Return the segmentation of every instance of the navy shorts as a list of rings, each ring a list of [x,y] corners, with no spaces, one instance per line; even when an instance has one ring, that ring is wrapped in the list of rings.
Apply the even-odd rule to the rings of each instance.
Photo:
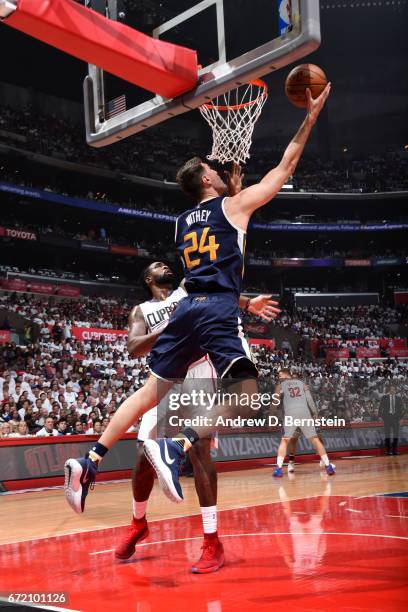
[[[243,334],[239,324],[239,307],[237,298],[231,293],[215,293],[213,294],[192,294],[182,299],[170,319],[168,325],[157,340],[151,352],[149,365],[152,373],[159,378],[167,380],[178,379],[184,379],[190,365],[207,354],[210,358],[219,377],[224,377],[235,362],[245,359],[249,364],[255,376],[257,372],[243,341]]]

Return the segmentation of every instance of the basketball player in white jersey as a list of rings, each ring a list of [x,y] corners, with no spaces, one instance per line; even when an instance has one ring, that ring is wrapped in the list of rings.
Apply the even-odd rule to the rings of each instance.
[[[142,275],[144,285],[151,295],[151,299],[135,307],[132,311],[129,318],[128,350],[132,358],[143,356],[149,353],[159,335],[165,328],[172,312],[187,293],[181,286],[173,291],[174,277],[173,273],[167,265],[161,262],[153,262],[144,271]],[[195,445],[190,457],[194,472],[196,490],[199,499],[202,517],[204,537],[203,552],[201,558],[192,567],[193,573],[207,573],[216,571],[224,564],[224,550],[217,533],[217,477],[215,467],[211,457],[211,439],[203,438]],[[136,464],[132,479],[133,491],[133,515],[132,522],[127,532],[116,548],[116,557],[122,560],[130,558],[134,554],[136,545],[148,536],[148,528],[146,517],[147,503],[154,484],[154,470],[144,455],[142,442],[157,437],[157,406],[143,415],[138,435],[139,444],[137,449]],[[240,306],[268,321],[278,315],[277,303],[271,300],[271,296],[258,296],[250,300],[245,296],[240,297]],[[190,366],[187,377],[205,379],[212,387],[210,391],[215,391],[216,372],[209,358],[206,356]]]
[[[334,466],[330,462],[324,446],[318,436],[314,425],[307,422],[316,415],[316,407],[308,386],[297,376],[292,375],[290,371],[286,369],[282,369],[279,373],[279,379],[280,383],[276,391],[281,394],[281,400],[283,407],[284,416],[287,416],[304,420],[301,426],[290,424],[285,424],[284,429],[284,433],[278,450],[277,465],[273,474],[274,477],[283,477],[282,468],[286,452],[289,439],[293,437],[297,429],[300,428],[305,437],[309,439],[324,464],[326,471],[328,475],[334,475],[335,471]]]

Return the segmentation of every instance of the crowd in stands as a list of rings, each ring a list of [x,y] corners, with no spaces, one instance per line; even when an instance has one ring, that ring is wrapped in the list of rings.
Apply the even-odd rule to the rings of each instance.
[[[297,306],[291,313],[283,312],[280,317],[276,320],[276,324],[294,331],[303,337],[309,339],[317,338],[323,341],[329,339],[335,339],[339,341],[339,346],[346,346],[346,340],[359,340],[364,341],[373,338],[391,337],[395,335],[391,326],[408,324],[408,306],[391,307],[372,305],[360,305],[358,306],[344,306],[340,307],[322,306],[307,307]]]
[[[174,181],[176,169],[185,161],[187,150],[202,151],[202,144],[188,136],[172,135],[171,140],[164,128],[158,127],[150,130],[146,133],[142,132],[109,147],[100,149],[90,147],[86,144],[82,126],[77,125],[72,121],[56,114],[44,114],[40,109],[29,106],[22,108],[14,108],[3,106],[0,116],[0,128],[3,134],[3,139],[26,150],[38,152],[44,155],[62,157],[69,161],[78,162],[141,176],[149,176]],[[373,154],[362,159],[325,160],[305,155],[293,179],[297,191],[338,192],[350,191],[363,192],[406,190],[408,186],[408,156],[401,155],[394,150],[384,154]],[[254,175],[263,174],[266,168],[273,166],[279,161],[282,151],[261,145],[257,146],[257,154],[251,159],[246,168],[246,173]]]
[[[389,359],[380,361],[365,359],[341,360],[331,363],[319,360],[308,360],[301,356],[294,356],[291,350],[272,350],[263,346],[253,349],[262,379],[276,381],[280,369],[284,367],[289,369],[294,375],[298,375],[308,383],[318,410],[319,417],[332,418],[336,417],[345,419],[346,423],[354,423],[372,421],[378,421],[378,410],[381,397],[388,392],[391,384],[396,388],[403,401],[405,406],[408,406],[408,361]]]
[[[284,310],[274,322],[275,325],[295,332],[305,339],[334,340],[339,348],[347,346],[347,341],[359,340],[363,343],[372,339],[395,337],[397,326],[408,324],[408,308],[405,304],[397,307],[374,305],[338,306],[295,306],[290,313]],[[48,340],[51,336],[50,328],[61,329],[60,339],[66,340],[71,337],[70,328],[73,326],[117,329],[121,330],[126,328],[128,314],[134,305],[121,299],[106,296],[95,298],[83,297],[79,300],[63,300],[57,301],[53,298],[35,298],[32,294],[4,292],[0,297],[0,307],[19,314],[29,319],[40,327],[40,334],[43,339]],[[247,323],[247,317],[243,316],[243,320]]]
[[[29,319],[34,323],[40,326],[40,334],[43,339],[48,340],[53,336],[55,340],[65,340],[71,337],[71,326],[119,329],[125,329],[127,325],[128,315],[134,304],[129,303],[124,300],[106,296],[97,298],[83,297],[79,300],[63,300],[57,301],[53,298],[35,298],[32,294],[18,293],[3,293],[0,297],[0,307],[21,315]]]
[[[0,297],[0,307],[20,314],[39,326],[40,334],[37,340],[27,337],[25,345],[5,344],[0,347],[0,437],[35,435],[100,434],[121,402],[144,383],[149,371],[147,358],[129,359],[125,337],[120,337],[111,343],[105,339],[79,341],[72,335],[72,326],[125,329],[131,304],[112,298],[70,300],[38,299],[29,294],[4,293]],[[396,383],[405,398],[408,394],[408,361],[389,359],[378,361],[366,359],[328,362],[306,356],[304,341],[295,351],[287,340],[279,349],[272,350],[262,346],[254,349],[263,384],[275,383],[280,368],[288,367],[309,381],[321,414],[325,416],[343,416],[350,422],[376,420],[379,399],[391,381]],[[291,314],[284,312],[274,324],[298,333],[304,340],[314,338],[337,339],[341,345],[351,339],[360,339],[362,344],[372,337],[389,337],[392,332],[389,326],[401,324],[407,321],[407,308],[396,309],[379,306],[358,306],[342,308],[295,308]]]
[[[70,228],[68,222],[57,225],[26,224],[19,222],[11,215],[5,214],[3,222],[7,227],[34,233],[38,236],[52,235],[51,236],[108,245],[124,245],[139,249],[141,255],[144,251],[147,256],[164,258],[174,260],[173,250],[169,249],[170,237],[173,233],[173,226],[169,225],[168,239],[160,238],[156,235],[146,236],[146,233],[131,231],[125,236],[120,232],[110,228],[108,229],[95,223],[93,227],[85,227],[75,231]],[[333,240],[328,240],[322,245],[322,241],[314,240],[308,245],[304,240],[301,248],[277,248],[275,239],[271,238],[258,243],[256,247],[247,249],[246,256],[253,261],[265,259],[269,260],[279,258],[344,258],[407,257],[407,250],[394,244],[392,248],[382,248],[362,243],[360,247],[355,246],[347,250],[336,247]]]

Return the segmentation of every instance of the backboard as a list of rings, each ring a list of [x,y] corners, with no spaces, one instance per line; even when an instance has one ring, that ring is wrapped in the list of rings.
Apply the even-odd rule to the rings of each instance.
[[[259,78],[298,60],[315,50],[320,45],[320,21],[318,0],[201,0],[176,0],[166,3],[161,0],[136,1],[128,0],[98,0],[110,18],[124,20],[126,24],[150,34],[154,37],[197,50],[200,68],[197,88],[177,98],[167,99],[157,95],[153,98],[150,93],[104,73],[99,68],[90,65],[84,84],[84,97],[87,143],[100,148],[200,106],[220,94],[248,81]],[[114,113],[110,112],[109,100],[117,99]],[[126,109],[124,102],[123,93],[126,98]],[[97,0],[86,0],[91,3]]]

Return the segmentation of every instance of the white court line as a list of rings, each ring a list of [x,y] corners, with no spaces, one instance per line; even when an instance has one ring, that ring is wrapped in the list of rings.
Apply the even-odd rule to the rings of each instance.
[[[375,458],[375,456],[369,455],[363,456],[365,455],[360,455],[362,456],[352,456],[340,457],[341,460],[349,460],[360,459]]]
[[[395,518],[408,519],[408,516],[398,515],[384,515],[387,517]]]
[[[358,513],[362,513],[364,511],[350,508],[346,508],[344,509],[350,512]]]
[[[44,486],[45,487],[32,488],[15,490],[0,492],[0,496],[15,495],[27,493],[35,493],[47,491],[60,490],[64,489],[63,483],[62,485]],[[97,481],[98,485],[122,484],[127,482],[131,479],[121,479],[117,480]]]
[[[388,496],[395,495],[399,493],[401,493],[401,491],[391,491],[389,492],[373,493],[360,496],[354,497],[354,499],[363,499],[378,496]],[[352,497],[354,496],[346,495],[346,497]]]
[[[222,539],[228,538],[245,537],[259,537],[277,535],[322,535],[345,536],[371,537],[378,538],[408,540],[408,536],[399,536],[380,534],[354,533],[346,532],[310,532],[306,533],[302,532],[263,532],[259,533],[224,534],[223,533]],[[143,543],[137,546],[137,548],[162,544],[197,540],[201,540],[203,536],[194,536],[196,537],[191,537],[158,541],[154,542]],[[92,556],[114,552],[114,548],[105,550],[88,553],[91,557]]]
[[[75,528],[52,535],[42,536],[17,540],[13,540],[0,544],[0,548],[6,546],[28,542],[32,542],[62,537],[72,535],[79,533],[90,533],[105,530],[109,530],[129,526],[129,520],[125,523],[120,523],[103,527],[93,527]],[[273,501],[234,506],[217,511],[218,513],[261,506],[265,506],[273,504],[282,503],[281,500],[275,500]],[[162,518],[155,519],[151,521],[152,523],[170,520],[187,518],[202,515],[196,512],[190,514],[180,515],[173,515]],[[345,497],[355,499],[360,499],[382,495],[385,493],[375,493],[358,497],[350,495],[343,495],[331,494],[329,498]],[[322,497],[321,493],[315,495],[292,498],[288,501],[297,501],[307,499],[312,499]],[[344,505],[348,502],[340,502],[340,505]],[[106,484],[110,483],[114,481],[106,481]],[[389,494],[394,492],[389,492]]]
[[[109,530],[129,526],[129,520],[125,523],[110,525],[105,527],[101,526],[77,528],[58,533],[54,535],[43,536],[18,540],[13,540],[0,544],[0,550],[2,546],[6,546],[28,542],[32,542],[56,538],[72,535],[79,533],[91,533],[103,530]],[[242,506],[234,506],[220,510],[216,513],[227,512],[232,510],[236,510],[281,503],[281,499],[268,502],[251,504]],[[182,519],[197,516],[202,517],[200,513],[194,512],[190,514],[165,516],[165,518],[159,518],[151,520],[151,523],[159,522],[177,519]],[[292,498],[288,501],[297,501],[305,499],[311,499],[321,497],[323,494],[316,494],[316,495],[305,497]],[[338,495],[334,495],[330,497],[345,497]]]

